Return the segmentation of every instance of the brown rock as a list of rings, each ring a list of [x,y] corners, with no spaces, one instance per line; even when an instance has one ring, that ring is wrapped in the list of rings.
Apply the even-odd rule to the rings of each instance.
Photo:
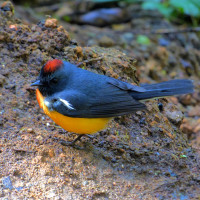
[[[182,122],[183,118],[183,113],[180,111],[172,111],[174,112],[167,111],[166,113],[167,117],[172,123],[176,124],[180,124]]]
[[[102,36],[104,37],[101,37],[99,41],[99,45],[105,47],[110,47],[114,45],[114,43],[113,39],[107,36]]]
[[[53,149],[50,149],[48,153],[51,158],[55,156],[55,153]]]
[[[194,103],[194,99],[191,94],[186,94],[188,95],[184,95],[180,97],[180,102],[185,105],[190,105]]]
[[[33,128],[27,128],[27,132],[30,133],[34,133],[34,132]]]
[[[51,28],[56,28],[58,24],[58,23],[57,19],[53,19],[50,18],[46,19],[45,24],[46,27]]]
[[[6,77],[0,74],[0,87],[4,87],[3,86],[6,81]]]
[[[191,108],[189,112],[188,111],[188,116],[192,117],[199,116],[200,116],[200,106],[197,105],[197,106]]]
[[[200,132],[200,124],[198,124],[194,129],[194,131],[195,133]]]
[[[16,30],[18,30],[17,25],[13,24],[9,26],[10,29],[18,31]]]
[[[188,135],[191,135],[193,132],[193,127],[188,123],[183,123],[185,124],[181,124],[180,128],[182,131],[184,133]]]

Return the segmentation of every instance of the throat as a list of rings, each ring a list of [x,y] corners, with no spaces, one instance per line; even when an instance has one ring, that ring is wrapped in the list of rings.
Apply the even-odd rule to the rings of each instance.
[[[48,97],[50,92],[47,90],[50,90],[46,88],[48,87],[39,86],[38,89],[42,95],[46,97],[47,95]]]

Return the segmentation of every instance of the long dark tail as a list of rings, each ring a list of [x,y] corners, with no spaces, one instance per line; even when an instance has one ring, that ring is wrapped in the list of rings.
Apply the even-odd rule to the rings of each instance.
[[[164,82],[153,84],[144,84],[140,86],[146,89],[146,91],[144,92],[135,92],[131,93],[134,99],[138,100],[142,100],[149,99],[157,97],[162,97],[176,95],[191,93],[193,93],[194,88],[193,81],[184,79],[181,79],[177,80],[172,80]]]

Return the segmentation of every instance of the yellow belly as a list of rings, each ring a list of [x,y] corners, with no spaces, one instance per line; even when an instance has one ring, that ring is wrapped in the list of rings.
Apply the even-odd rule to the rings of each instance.
[[[72,132],[80,134],[92,134],[106,128],[107,125],[111,118],[78,118],[68,117],[61,114],[55,111],[49,111],[47,107],[44,104],[44,99],[42,95],[37,88],[36,93],[37,99],[40,106],[49,117],[57,124],[66,130],[70,132]]]

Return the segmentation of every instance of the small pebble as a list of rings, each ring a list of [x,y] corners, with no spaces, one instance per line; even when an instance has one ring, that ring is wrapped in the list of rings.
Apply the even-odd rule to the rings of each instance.
[[[159,45],[164,46],[169,46],[170,42],[170,41],[164,38],[160,38],[159,41]]]
[[[34,133],[34,130],[32,128],[28,128],[27,131],[27,133]]]
[[[171,122],[175,124],[180,124],[178,123],[182,122],[183,118],[183,113],[180,111],[172,111],[174,112],[167,111],[166,113],[167,117]]]
[[[4,84],[6,80],[6,77],[0,74],[0,86],[1,88]]]
[[[109,47],[114,46],[114,42],[115,43],[113,39],[107,36],[104,36],[100,38],[99,41],[99,45],[103,47]]]
[[[17,25],[10,25],[9,28],[13,30],[16,30],[17,32]]]
[[[8,177],[3,177],[2,179],[2,183],[5,188],[8,189],[12,190],[13,188],[12,182],[10,178],[10,176],[6,176]]]
[[[45,23],[45,27],[52,28],[56,28],[58,23],[57,19],[53,19],[49,18],[47,19],[46,19]]]

